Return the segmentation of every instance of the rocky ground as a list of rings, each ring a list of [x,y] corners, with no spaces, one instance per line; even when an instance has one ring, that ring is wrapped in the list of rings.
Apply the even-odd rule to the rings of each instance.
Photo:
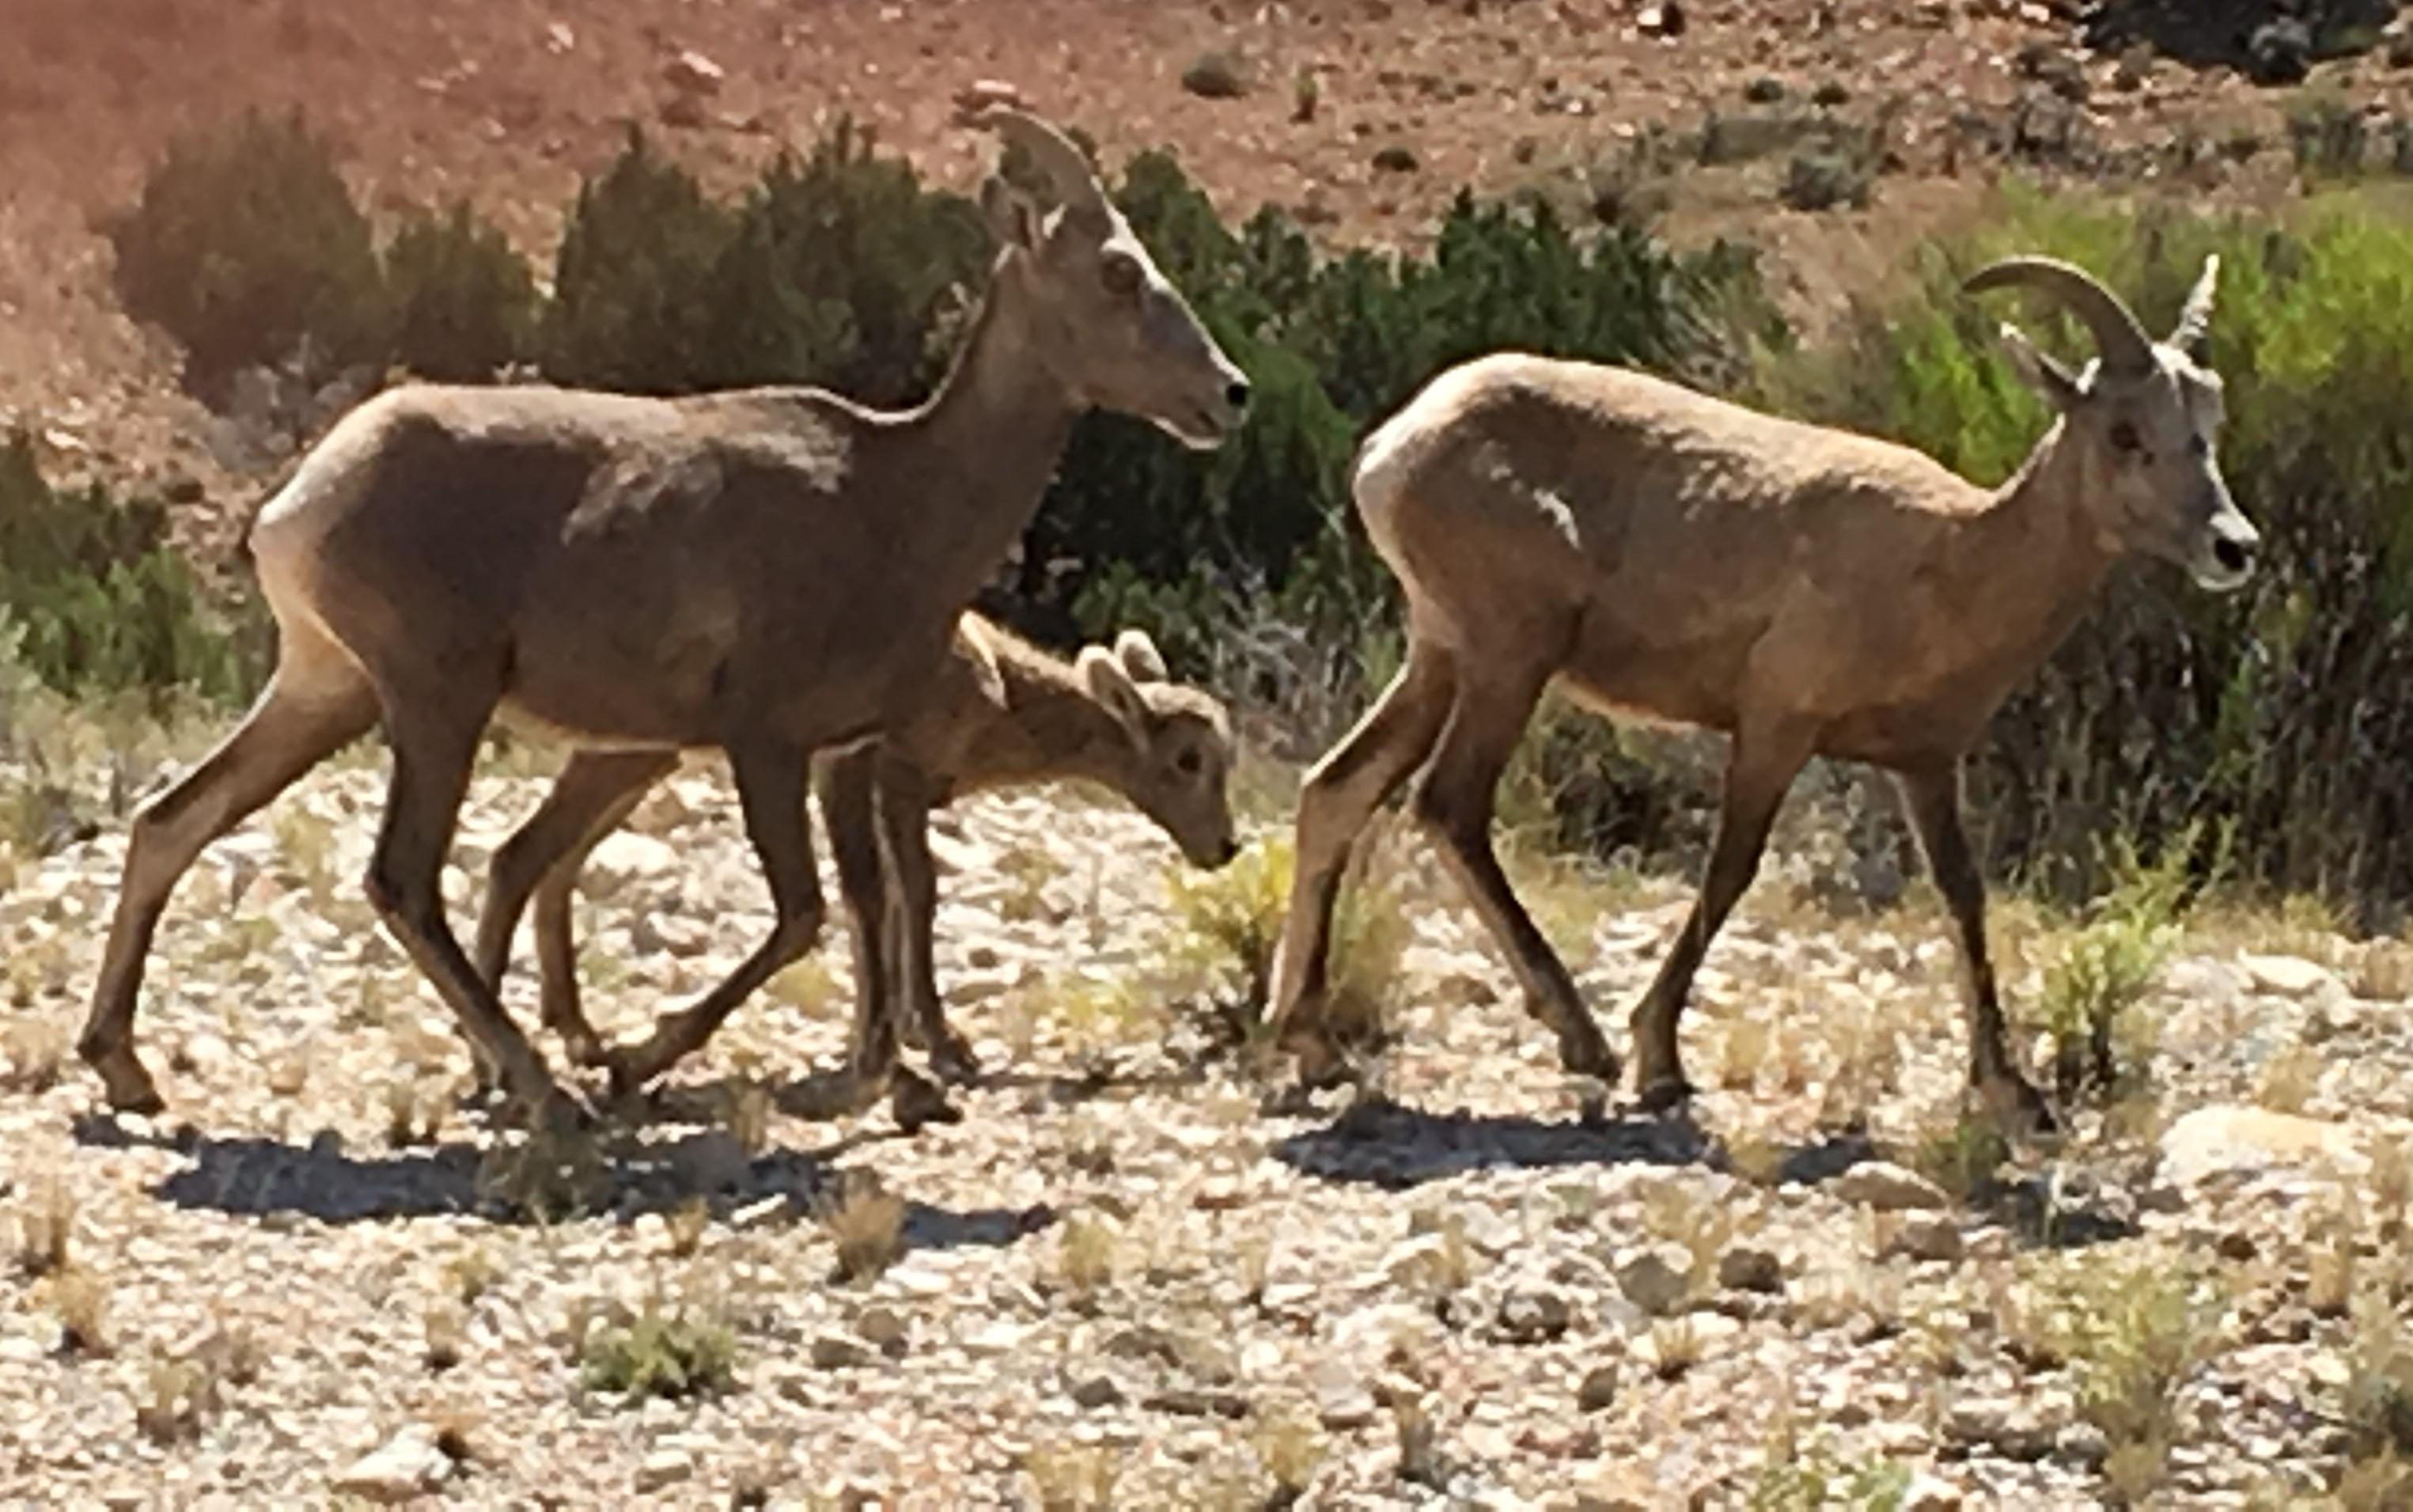
[[[323,769],[197,866],[159,937],[140,1034],[172,1105],[159,1120],[108,1118],[68,1048],[113,893],[123,826],[16,867],[0,906],[9,990],[0,1132],[0,1500],[52,1505],[306,1505],[431,1498],[458,1505],[918,1506],[2092,1506],[2125,1495],[2176,1506],[2383,1505],[2388,1430],[2413,1436],[2413,1370],[2393,1332],[2413,1280],[2404,1236],[2413,1074],[2404,946],[2346,943],[2297,915],[2200,914],[2118,1037],[2140,1080],[2063,1147],[2002,1167],[1954,1111],[1960,1041],[1950,958],[1927,899],[1873,915],[1813,907],[1800,862],[1775,868],[1704,971],[1685,1048],[1705,1093],[1684,1120],[1631,1119],[1561,1075],[1473,923],[1403,841],[1377,856],[1396,953],[1376,973],[1400,1040],[1356,1089],[1280,1113],[1198,993],[1220,977],[1210,917],[1266,894],[1254,855],[1182,897],[1175,852],[1138,818],[1066,791],[970,803],[945,822],[941,980],[996,1078],[916,1138],[817,1105],[844,1033],[844,951],[832,949],[763,992],[667,1094],[587,1144],[529,1149],[455,1104],[467,1062],[437,1005],[358,900],[382,758]],[[698,767],[600,856],[582,912],[590,1007],[620,1034],[726,969],[768,920],[719,773]],[[1520,856],[1524,884],[1613,1025],[1681,917],[1683,886]],[[2071,926],[2014,904],[1997,910],[2021,1012],[2031,1020]],[[480,780],[459,852],[471,870],[538,793],[534,778],[499,768]],[[629,1394],[682,1368],[703,1390]],[[511,997],[533,1016],[526,962]]]

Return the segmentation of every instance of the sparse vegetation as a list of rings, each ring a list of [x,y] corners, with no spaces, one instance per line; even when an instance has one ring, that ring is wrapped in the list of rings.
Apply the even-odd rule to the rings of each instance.
[[[115,286],[129,314],[162,326],[186,348],[187,379],[198,391],[215,393],[240,367],[283,363],[307,344],[318,372],[377,357],[387,336],[387,313],[371,228],[335,168],[333,147],[296,113],[275,118],[250,112],[219,128],[174,141],[147,178],[137,203],[104,225],[115,251]]]
[[[120,690],[183,691],[222,701],[245,696],[257,683],[262,660],[258,612],[241,601],[214,598],[169,541],[168,511],[156,498],[121,497],[96,483],[70,491],[56,490],[42,477],[32,437],[18,431],[0,445],[0,672],[30,671],[52,690],[73,696],[98,696]]]
[[[683,1309],[665,1312],[650,1300],[642,1312],[623,1324],[587,1330],[582,1346],[579,1381],[587,1391],[618,1395],[631,1405],[647,1397],[679,1398],[725,1391],[734,1384],[737,1351],[735,1335],[725,1323],[689,1316]]]
[[[850,1171],[842,1176],[834,1193],[816,1206],[816,1214],[824,1232],[836,1247],[834,1276],[838,1282],[860,1282],[878,1276],[903,1253],[906,1208],[902,1199],[886,1191],[871,1173]]]
[[[1181,75],[1182,87],[1191,93],[1207,98],[1229,98],[1240,96],[1249,91],[1249,71],[1244,59],[1236,51],[1216,48],[1201,53],[1187,66]]]
[[[2059,1094],[2066,1101],[2114,1090],[2121,1079],[2115,1035],[2133,1020],[2134,1012],[2173,948],[2175,920],[2191,886],[2189,845],[2172,845],[2151,866],[2143,863],[2124,840],[2114,865],[2115,886],[2089,910],[2090,917],[2047,972],[2040,1013],[2054,1038],[2054,1076]]]
[[[54,1177],[39,1179],[19,1203],[16,1217],[15,1256],[19,1272],[30,1278],[52,1276],[65,1271],[70,1264],[79,1204],[69,1185]]]
[[[1214,872],[1177,871],[1167,874],[1180,930],[1172,947],[1177,976],[1248,1013],[1250,1023],[1267,998],[1275,952],[1288,902],[1295,854],[1287,833],[1253,841],[1233,863]],[[1334,932],[1323,1025],[1342,1045],[1364,1046],[1382,1042],[1384,1004],[1409,937],[1402,897],[1387,878],[1380,838],[1370,836],[1354,859]]]
[[[2105,1434],[2112,1458],[2114,1489],[2129,1503],[2141,1501],[2159,1485],[2170,1448],[2180,1441],[2183,1426],[2177,1416],[2177,1392],[2219,1345],[2219,1303],[2205,1278],[2163,1265],[2109,1266],[2086,1263],[2049,1277],[2046,1313],[2054,1352],[2075,1373],[2079,1413]]]

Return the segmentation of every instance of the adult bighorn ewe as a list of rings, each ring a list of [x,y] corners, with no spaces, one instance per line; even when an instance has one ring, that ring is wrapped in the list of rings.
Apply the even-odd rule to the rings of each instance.
[[[1172,681],[1151,639],[1133,629],[1066,663],[970,612],[960,620],[951,652],[910,714],[884,730],[877,747],[877,793],[835,791],[830,778],[840,763],[825,761],[817,774],[823,808],[851,804],[857,812],[832,818],[833,826],[862,824],[861,809],[875,807],[885,875],[843,863],[860,852],[841,848],[840,887],[852,923],[860,1025],[896,1020],[928,1048],[933,1068],[954,1082],[976,1080],[979,1066],[968,1044],[947,1025],[932,966],[937,880],[926,836],[928,811],[977,792],[1065,778],[1097,781],[1133,804],[1167,832],[1192,866],[1220,868],[1236,853],[1227,780],[1234,754],[1228,710],[1211,693]],[[498,986],[517,922],[533,894],[543,1024],[558,1032],[572,1060],[594,1064],[602,1046],[578,1003],[570,899],[584,858],[676,763],[676,753],[582,752],[573,758],[540,808],[495,852],[474,954],[481,977]]]
[[[342,745],[381,722],[394,755],[392,784],[365,886],[377,909],[513,1096],[558,1117],[577,1111],[457,942],[443,914],[438,878],[481,734],[499,707],[560,730],[578,747],[621,751],[715,748],[726,752],[776,910],[772,934],[721,983],[613,1060],[615,1084],[643,1085],[699,1045],[760,984],[811,946],[823,916],[805,805],[812,752],[857,743],[906,712],[943,660],[960,612],[1035,513],[1076,417],[1094,407],[1133,413],[1199,449],[1218,444],[1239,421],[1248,384],[1157,268],[1072,142],[1032,115],[995,107],[970,118],[1023,149],[1047,191],[1036,196],[991,176],[980,202],[1000,243],[985,299],[940,391],[915,409],[881,413],[816,388],[768,388],[664,399],[540,388],[402,387],[365,403],[336,424],[252,525],[249,548],[280,638],[272,683],[238,731],[135,818],[119,900],[81,1049],[119,1108],[155,1109],[161,1099],[130,1042],[144,956],[171,887],[203,847]],[[876,1038],[856,1070],[885,1075]]]
[[[2074,374],[2005,326],[2014,363],[2061,416],[2012,480],[1985,491],[1902,445],[1766,416],[1633,371],[1505,353],[1441,374],[1364,442],[1354,468],[1354,497],[1372,541],[1404,586],[1409,645],[1404,667],[1371,711],[1310,774],[1296,821],[1296,867],[1269,1014],[1307,1076],[1328,1073],[1336,1051],[1320,1024],[1333,909],[1348,849],[1383,799],[1421,768],[1411,806],[1511,959],[1532,1015],[1555,1030],[1568,1069],[1613,1079],[1618,1063],[1561,962],[1517,900],[1488,843],[1494,788],[1538,697],[1552,679],[1593,707],[1718,730],[1731,736],[1722,808],[1700,897],[1632,1021],[1642,1105],[1663,1107],[1689,1091],[1678,1055],[1677,1020],[1707,946],[1753,876],[1781,797],[1813,753],[1890,768],[1959,932],[1974,1087],[1992,1112],[2030,1133],[2050,1128],[2050,1108],[2011,1062],[1983,928],[1983,884],[1960,819],[1959,763],[2003,700],[2065,637],[2116,556],[2137,551],[2176,561],[2208,589],[2231,589],[2250,576],[2258,535],[2231,501],[2213,457],[2222,391],[2203,348],[2218,266],[2209,259],[2169,341],[2156,346],[2120,300],[2080,269],[2046,258],[2015,258],[1975,274],[1970,292],[2025,286],[2057,299],[2092,331],[2100,360]]]

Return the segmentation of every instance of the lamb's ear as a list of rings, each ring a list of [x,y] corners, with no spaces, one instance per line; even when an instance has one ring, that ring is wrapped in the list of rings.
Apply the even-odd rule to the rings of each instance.
[[[993,175],[983,182],[979,197],[980,209],[991,231],[1000,245],[1017,245],[1026,252],[1035,253],[1044,241],[1045,224],[1043,210],[1029,196],[1007,183],[1003,178]]]
[[[2083,395],[2083,387],[2079,378],[2059,361],[2037,348],[2019,328],[2005,322],[1999,332],[2014,368],[2021,378],[2061,411],[2073,408]]]
[[[1099,704],[1127,731],[1135,745],[1145,744],[1147,730],[1147,706],[1135,683],[1115,652],[1100,645],[1085,647],[1077,659],[1077,669],[1087,689]]]
[[[1166,662],[1147,631],[1132,627],[1121,631],[1117,638],[1114,648],[1117,658],[1133,681],[1139,683],[1162,683],[1170,680]]]
[[[978,621],[970,615],[958,621],[955,642],[960,658],[972,675],[981,700],[994,707],[1003,708],[1008,701],[1005,680],[992,639],[983,632]]]

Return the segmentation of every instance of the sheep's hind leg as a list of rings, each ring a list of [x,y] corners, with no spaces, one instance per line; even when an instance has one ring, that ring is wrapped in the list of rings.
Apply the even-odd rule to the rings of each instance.
[[[1958,762],[1897,774],[1897,780],[1933,878],[1948,907],[1959,937],[1964,1005],[1968,1017],[1971,1088],[2005,1132],[2021,1139],[2046,1139],[2059,1134],[2060,1122],[2044,1094],[2017,1072],[2006,1045],[2005,1021],[1985,935],[1983,880],[1968,843],[1961,816]]]
[[[1569,1073],[1614,1082],[1620,1065],[1562,962],[1517,898],[1489,839],[1496,789],[1548,676],[1547,668],[1493,668],[1481,678],[1462,681],[1433,759],[1419,783],[1414,801],[1417,818],[1441,843],[1444,857],[1491,933],[1507,954],[1525,995],[1529,1014],[1556,1032],[1562,1064]]]
[[[309,648],[290,632],[277,672],[244,722],[186,776],[140,807],[132,822],[120,891],[89,1015],[77,1045],[81,1056],[102,1079],[111,1105],[126,1112],[154,1113],[163,1106],[155,1083],[131,1044],[144,962],[158,922],[177,882],[209,843],[228,832],[327,756],[373,727],[377,708],[370,685],[332,645]]]
[[[931,1069],[941,1080],[956,1086],[977,1085],[983,1070],[969,1042],[948,1023],[935,979],[933,935],[936,906],[936,873],[928,844],[928,785],[922,773],[907,763],[885,759],[879,763],[878,808],[881,845],[887,876],[883,943],[886,970],[892,973],[891,1002],[899,1005],[899,1031],[926,1053]]]

